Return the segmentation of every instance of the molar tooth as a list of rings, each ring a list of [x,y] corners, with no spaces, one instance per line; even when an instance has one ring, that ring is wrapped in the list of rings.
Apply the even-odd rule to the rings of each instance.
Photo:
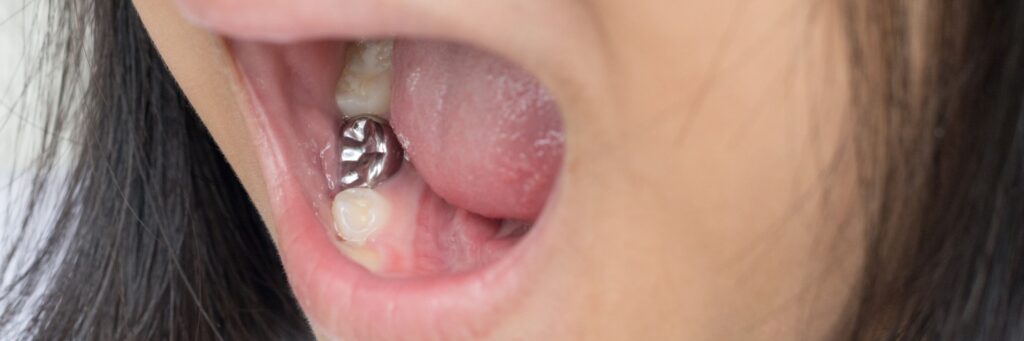
[[[356,246],[342,245],[339,248],[349,259],[372,272],[379,272],[382,268],[382,263],[380,254],[373,250]]]
[[[335,196],[332,205],[334,231],[348,244],[355,246],[361,246],[373,237],[385,223],[390,213],[390,208],[386,199],[374,190],[367,188],[352,188],[340,192]]]
[[[381,116],[386,118],[389,110],[391,79],[391,56],[393,40],[379,40],[377,41],[365,41],[354,44],[347,54],[346,64],[338,83],[336,93],[336,103],[346,117],[369,114]]]

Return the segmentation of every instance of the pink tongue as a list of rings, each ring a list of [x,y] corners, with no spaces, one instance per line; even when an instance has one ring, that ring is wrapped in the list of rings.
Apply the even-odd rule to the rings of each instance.
[[[407,155],[431,189],[451,204],[487,217],[532,221],[539,215],[553,184],[562,157],[563,141],[561,122],[556,103],[535,79],[518,68],[481,51],[459,45],[438,42],[396,41],[393,52],[394,81],[391,106],[392,126],[405,143]]]

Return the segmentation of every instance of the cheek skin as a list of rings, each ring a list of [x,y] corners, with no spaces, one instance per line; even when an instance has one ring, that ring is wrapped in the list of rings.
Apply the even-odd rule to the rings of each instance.
[[[609,91],[582,103],[563,103],[569,123],[561,205],[563,225],[572,226],[558,231],[566,257],[552,261],[561,272],[550,274],[537,287],[553,296],[533,296],[531,311],[542,312],[551,297],[561,297],[572,310],[531,317],[530,321],[573,321],[578,329],[565,332],[589,339],[815,339],[828,336],[854,286],[860,265],[862,242],[854,205],[851,151],[840,150],[847,132],[845,39],[834,7],[807,0],[631,2],[591,1],[597,21],[605,24],[604,50],[608,56]]]
[[[850,215],[853,174],[840,171],[821,176],[834,160],[841,170],[855,168],[837,151],[844,141],[845,70],[839,21],[830,7],[814,0],[632,1],[562,1],[584,10],[597,38],[561,46],[557,57],[514,55],[555,92],[565,117],[567,146],[557,203],[556,231],[558,244],[543,247],[559,250],[518,310],[495,336],[509,340],[537,333],[551,339],[814,339],[827,335],[855,281],[860,255],[859,225],[838,233],[836,221]],[[241,123],[246,94],[235,88],[235,70],[219,39],[185,23],[169,0],[135,0],[135,4],[166,62],[263,215],[269,214],[266,189],[251,137]],[[847,248],[834,251],[837,236]],[[830,206],[818,205],[828,196]]]
[[[247,95],[234,86],[234,67],[220,39],[185,22],[170,2],[161,0],[136,0],[134,3],[145,26],[166,64],[237,175],[263,218],[270,212],[265,182],[261,172],[252,139],[243,127],[242,106]],[[272,219],[264,219],[276,243],[276,230],[271,224]]]

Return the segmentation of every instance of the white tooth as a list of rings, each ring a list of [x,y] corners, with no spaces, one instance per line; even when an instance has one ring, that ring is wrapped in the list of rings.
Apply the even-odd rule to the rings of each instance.
[[[389,110],[391,79],[391,59],[393,40],[378,40],[376,41],[364,41],[352,45],[347,53],[346,64],[338,83],[336,93],[336,102],[342,113],[346,116],[350,116],[370,114],[386,117]]]
[[[339,248],[349,259],[369,270],[373,272],[379,272],[382,268],[382,262],[379,253],[372,249],[342,244]]]
[[[390,208],[385,198],[372,189],[364,188],[351,188],[338,193],[334,198],[332,205],[332,210],[334,221],[334,228],[337,234],[348,244],[359,246],[372,239],[386,221],[390,212]]]

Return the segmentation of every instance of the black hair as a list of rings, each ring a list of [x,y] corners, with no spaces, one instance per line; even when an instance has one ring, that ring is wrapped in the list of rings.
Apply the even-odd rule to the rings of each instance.
[[[856,1],[847,1],[853,80],[853,97],[858,163],[861,168],[867,227],[867,256],[859,293],[855,294],[849,323],[852,340],[1024,340],[1024,184],[1024,2],[1014,0]]]
[[[32,314],[19,333],[40,340],[220,340],[311,339],[311,334],[290,291],[275,249],[249,198],[160,58],[130,0],[51,2],[50,30],[43,47],[52,68],[41,69],[51,87],[46,105],[46,141],[38,166],[42,170],[33,183],[38,201],[47,183],[64,174],[52,170],[63,134],[76,142],[67,145],[73,158],[56,219],[35,257],[0,296],[7,309],[0,316],[0,325],[12,326],[27,309]],[[26,217],[19,238],[25,238],[27,226],[34,218]],[[8,254],[4,270],[12,267]],[[30,299],[42,286],[37,300]]]
[[[41,202],[46,184],[54,181],[53,163],[62,145],[72,150],[74,168],[66,180],[59,214],[38,255],[0,296],[7,309],[0,317],[0,324],[10,327],[21,309],[34,309],[23,334],[41,340],[88,339],[310,339],[309,331],[290,293],[274,249],[253,205],[158,56],[129,0],[54,2],[47,59],[55,64],[45,81],[56,85],[47,104],[46,134],[30,203]],[[864,269],[839,338],[858,340],[1024,340],[1024,148],[1024,4],[1014,0],[844,1],[853,74],[851,95],[857,135],[856,151],[868,234]],[[69,132],[76,144],[62,143],[61,134]],[[39,286],[43,287],[38,302],[30,301]],[[2,273],[8,273],[10,253]]]

